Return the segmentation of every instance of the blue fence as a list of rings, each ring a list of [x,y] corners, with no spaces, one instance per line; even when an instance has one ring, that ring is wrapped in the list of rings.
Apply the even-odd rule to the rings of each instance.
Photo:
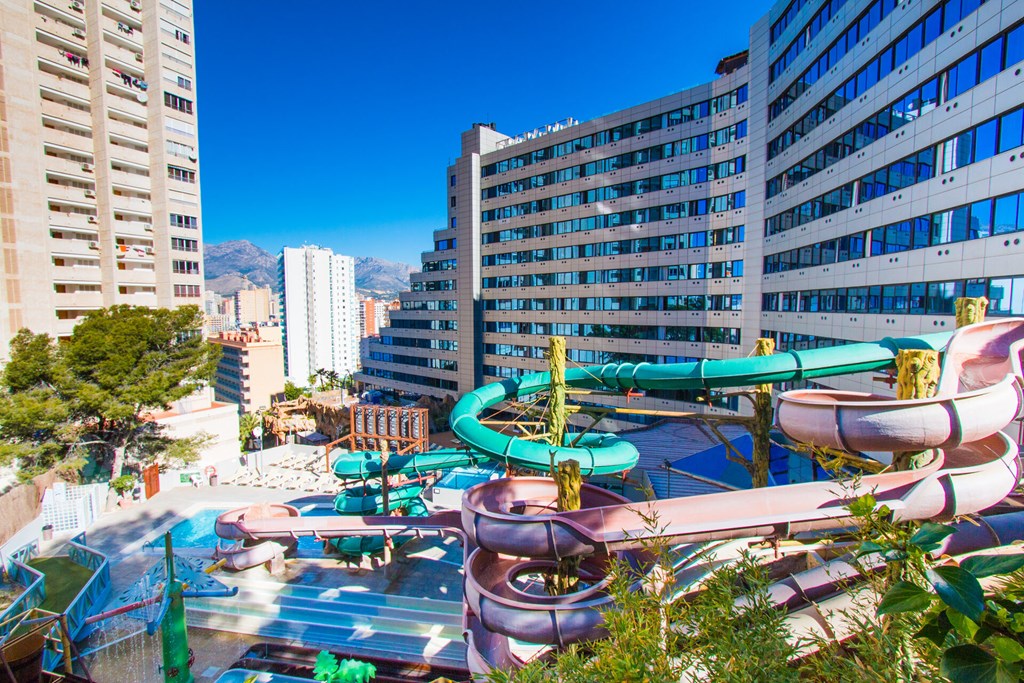
[[[68,556],[75,563],[92,570],[92,575],[66,610],[69,634],[74,641],[88,634],[85,619],[100,611],[110,598],[111,584],[109,562],[105,555],[86,545],[86,535],[84,531],[69,541]]]
[[[0,616],[0,637],[6,637],[16,625],[12,618],[19,614],[39,606],[46,597],[45,578],[43,574],[29,566],[27,562],[39,553],[38,542],[32,542],[22,547],[11,555],[7,564],[4,568],[10,580],[24,589],[18,597]]]

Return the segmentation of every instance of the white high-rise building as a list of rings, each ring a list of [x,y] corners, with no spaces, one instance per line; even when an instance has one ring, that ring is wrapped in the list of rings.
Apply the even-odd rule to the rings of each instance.
[[[278,257],[278,262],[286,378],[300,385],[306,385],[309,377],[320,369],[333,370],[343,377],[356,371],[359,361],[359,307],[355,292],[354,261],[353,257],[336,254],[330,249],[316,246],[305,246],[298,248],[285,247]]]

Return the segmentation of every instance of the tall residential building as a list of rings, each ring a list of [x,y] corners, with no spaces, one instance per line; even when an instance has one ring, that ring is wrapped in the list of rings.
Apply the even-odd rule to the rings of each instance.
[[[286,378],[304,387],[309,377],[320,369],[333,370],[344,376],[355,372],[359,363],[359,342],[360,336],[358,304],[355,293],[354,261],[353,257],[336,254],[330,249],[316,246],[304,246],[300,248],[285,247],[278,257],[279,288],[281,300],[281,317],[283,330]]]
[[[208,341],[220,346],[223,351],[213,380],[216,400],[239,404],[242,412],[249,412],[270,406],[273,397],[284,391],[284,380],[283,348],[280,339],[275,335],[269,338],[262,337],[263,327],[222,333]]]
[[[371,341],[360,379],[373,386],[438,395],[459,394],[481,384],[546,368],[547,336],[567,336],[570,366],[620,362],[665,362],[745,356],[759,335],[774,337],[781,351],[952,329],[954,300],[960,295],[989,297],[989,316],[1024,314],[1024,0],[827,0],[779,2],[750,29],[750,50],[721,60],[714,81],[583,123],[570,119],[510,137],[490,124],[476,124],[462,135],[462,154],[445,172],[449,224],[434,234],[434,243],[380,341]],[[648,391],[630,407],[704,410],[692,392]],[[868,378],[835,378],[818,382],[877,391]],[[715,411],[746,408],[734,397],[717,403]]]
[[[277,309],[278,305],[277,297],[269,286],[257,288],[251,284],[248,288],[240,290],[234,295],[234,315],[239,325],[262,325],[278,319]]]
[[[391,311],[397,308],[396,302],[379,300],[371,297],[360,299],[360,316],[361,336],[366,337],[379,335],[381,329],[389,324]]]
[[[0,0],[0,220],[4,267],[0,282],[0,350],[20,327],[64,337],[89,310],[119,304],[169,307],[203,303],[202,242],[197,142],[192,0]]]

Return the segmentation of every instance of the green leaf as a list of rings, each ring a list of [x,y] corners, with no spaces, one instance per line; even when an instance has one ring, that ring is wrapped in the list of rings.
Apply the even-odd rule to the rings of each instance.
[[[1018,683],[1020,668],[1019,664],[1008,664],[997,659],[976,645],[961,645],[949,649],[943,654],[940,664],[940,673],[955,683]]]
[[[968,640],[973,640],[979,629],[979,625],[968,617],[953,608],[948,608],[946,612],[947,617],[954,628]]]
[[[976,622],[980,622],[982,613],[985,607],[983,590],[980,584],[974,576],[959,567],[947,566],[928,569],[926,573],[928,579],[939,596],[949,607],[959,611]]]
[[[949,632],[953,628],[945,612],[944,611],[932,616],[925,624],[915,635],[916,638],[926,638],[937,646],[942,647]]]
[[[870,494],[864,494],[849,504],[848,509],[853,516],[858,517],[865,517],[873,512],[876,504],[876,499]]]
[[[860,546],[856,553],[856,557],[860,557],[869,554],[881,552],[885,548],[877,543],[870,541],[865,541]]]
[[[933,596],[928,592],[916,585],[905,581],[901,581],[894,584],[884,595],[877,610],[878,616],[913,611],[920,611],[926,609],[931,603]]]
[[[954,529],[947,525],[925,522],[910,539],[910,542],[927,550],[933,549],[931,546],[937,547],[943,540],[954,533]]]
[[[1016,662],[1024,659],[1024,646],[1015,640],[1004,636],[996,636],[987,641],[994,649],[998,657],[1004,661],[1009,662]]]
[[[971,573],[977,578],[1010,573],[1024,568],[1024,553],[1018,554],[996,555],[980,555],[969,557],[960,564],[961,568]]]

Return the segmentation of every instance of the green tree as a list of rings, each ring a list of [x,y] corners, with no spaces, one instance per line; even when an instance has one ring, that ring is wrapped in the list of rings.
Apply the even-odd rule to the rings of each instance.
[[[90,426],[94,436],[112,456],[111,478],[120,476],[128,458],[146,459],[153,454],[142,448],[153,431],[147,428],[146,412],[163,408],[205,386],[213,376],[220,353],[220,346],[209,344],[202,336],[203,314],[197,306],[184,306],[173,310],[121,305],[91,312],[75,327],[71,339],[61,350],[67,375],[64,391],[76,414]]]
[[[252,432],[255,427],[261,423],[261,416],[256,413],[243,413],[239,415],[239,435],[240,447],[244,452],[245,446],[253,437]]]
[[[284,396],[287,401],[292,401],[297,399],[304,395],[303,389],[290,381],[286,381],[284,387]]]
[[[70,421],[70,408],[59,393],[56,385],[61,373],[57,347],[47,334],[36,335],[23,328],[10,342],[10,359],[3,371],[0,381],[3,390],[0,394],[0,465],[8,465],[16,461],[20,464],[19,474],[24,478],[29,478],[46,470],[59,462],[67,451],[67,443],[75,438],[77,429]]]

